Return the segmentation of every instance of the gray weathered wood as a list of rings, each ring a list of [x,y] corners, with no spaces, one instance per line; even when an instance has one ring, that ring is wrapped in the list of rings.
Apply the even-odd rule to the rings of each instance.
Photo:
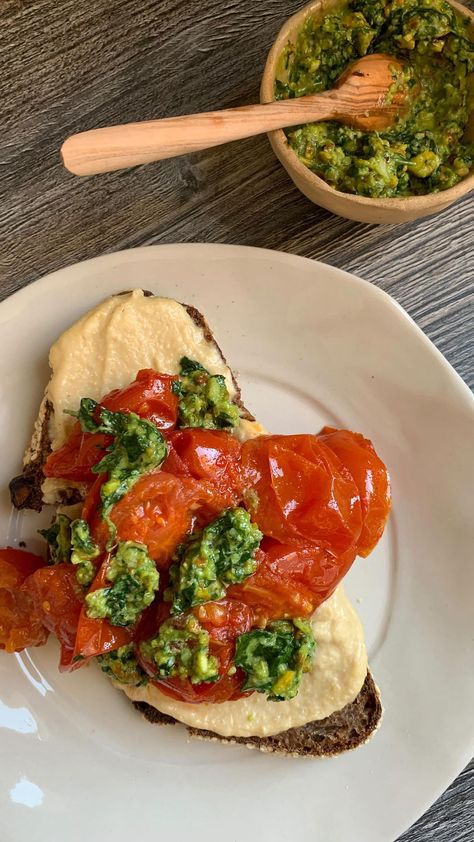
[[[272,0],[266,3],[238,0],[95,0],[86,4],[68,0],[1,0],[0,13],[0,297],[4,297],[42,275],[67,264],[109,251],[146,244],[182,241],[215,241],[263,246],[317,258],[365,277],[389,292],[405,307],[469,384],[474,385],[472,338],[474,325],[473,200],[468,197],[438,217],[403,226],[372,227],[337,218],[311,204],[295,189],[274,157],[264,137],[148,167],[81,181],[62,170],[57,150],[68,133],[107,124],[256,102],[260,76],[267,51],[281,22],[301,5],[300,0]],[[467,842],[474,838],[474,762],[420,821],[402,837],[403,842]]]

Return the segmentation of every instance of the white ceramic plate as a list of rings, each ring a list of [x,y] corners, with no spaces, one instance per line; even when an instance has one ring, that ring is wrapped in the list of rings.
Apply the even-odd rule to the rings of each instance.
[[[381,729],[367,746],[335,759],[319,761],[278,758],[241,748],[187,741],[183,728],[149,726],[94,668],[71,675],[58,674],[55,642],[15,657],[0,653],[0,804],[2,842],[113,840],[117,842],[150,838],[214,842],[247,839],[331,842],[391,842],[433,802],[472,756],[474,745],[473,548],[474,403],[470,392],[430,342],[391,298],[371,285],[329,266],[285,254],[234,246],[180,245],[145,248],[106,256],[62,270],[22,290],[0,305],[0,375],[1,489],[17,471],[48,374],[47,351],[56,336],[86,310],[110,293],[138,286],[194,304],[206,314],[231,364],[239,374],[245,402],[269,430],[282,433],[316,431],[325,421],[363,431],[373,441],[392,472],[394,513],[381,544],[367,560],[357,560],[346,585],[365,622],[372,670],[382,692],[386,715]],[[0,545],[30,539],[42,522],[40,516],[12,514],[6,490],[1,491]]]

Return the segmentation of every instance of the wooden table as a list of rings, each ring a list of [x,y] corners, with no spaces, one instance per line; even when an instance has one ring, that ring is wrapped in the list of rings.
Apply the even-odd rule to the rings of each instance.
[[[471,387],[474,383],[473,347],[474,313],[473,302],[474,200],[468,197],[435,218],[408,225],[373,227],[338,218],[310,204],[294,187],[272,153],[265,137],[131,171],[81,181],[64,172],[57,151],[67,134],[96,126],[255,102],[266,53],[282,21],[302,5],[301,0],[273,0],[259,3],[248,0],[94,0],[85,4],[71,0],[1,0],[0,11],[0,298],[55,269],[109,251],[156,243],[201,241],[247,244],[286,251],[322,260],[366,278],[390,293],[409,312]],[[473,762],[428,813],[401,838],[404,842],[467,842],[474,837],[474,766]]]

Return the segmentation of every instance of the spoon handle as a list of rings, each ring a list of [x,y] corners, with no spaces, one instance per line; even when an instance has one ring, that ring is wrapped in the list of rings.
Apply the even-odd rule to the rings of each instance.
[[[90,130],[70,136],[62,145],[61,154],[64,165],[70,172],[82,176],[104,173],[177,156],[260,134],[266,132],[311,121],[329,119],[335,115],[337,108],[335,91],[317,95],[259,105],[252,105],[218,111],[127,124]]]

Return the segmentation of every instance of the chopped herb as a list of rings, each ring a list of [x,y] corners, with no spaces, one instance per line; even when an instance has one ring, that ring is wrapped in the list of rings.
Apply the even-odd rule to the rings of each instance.
[[[225,593],[226,585],[240,583],[255,571],[256,565],[254,554],[262,539],[262,534],[255,524],[251,522],[249,513],[240,506],[226,511],[203,529],[191,535],[187,542],[179,547],[175,556],[175,562],[170,569],[170,586],[165,593],[165,599],[172,602],[171,614],[178,614],[196,605],[221,598]]]
[[[111,560],[108,567],[106,577],[107,581],[111,583],[108,587],[98,589],[88,594],[85,599],[87,616],[95,619],[108,618],[113,625],[122,626],[132,626],[144,609],[150,605],[154,598],[159,585],[159,575],[153,560],[149,557],[146,546],[130,541],[119,543],[116,554]]]
[[[217,657],[209,654],[209,633],[203,629],[193,614],[165,620],[160,627],[158,634],[153,638],[140,644],[140,651],[143,657],[156,667],[156,678],[175,677],[182,679],[189,679],[192,683],[213,682],[219,678]]]
[[[133,644],[127,644],[109,653],[102,655],[97,658],[103,672],[112,679],[120,683],[135,686],[144,686],[148,681],[148,677],[139,664],[136,658]]]
[[[267,694],[269,700],[274,701],[288,700],[294,698],[298,692],[302,675],[310,669],[315,647],[315,643],[310,624],[306,620],[296,619],[289,621],[284,620],[271,622],[264,630],[258,629],[242,634],[237,639],[234,663],[248,674],[242,690],[255,690]]]
[[[173,383],[173,390],[179,399],[179,427],[201,427],[209,429],[220,429],[231,428],[237,425],[239,420],[239,411],[237,406],[231,402],[225,379],[222,375],[212,375],[199,363],[184,356],[180,362],[180,378]]]
[[[96,573],[96,568],[93,562],[100,555],[100,550],[93,540],[87,522],[81,519],[77,519],[71,523],[71,551],[70,561],[77,566],[76,576],[78,583],[84,586],[90,585]]]
[[[46,529],[38,530],[48,544],[48,559],[50,563],[55,564],[69,561],[71,552],[71,522],[70,518],[63,514],[57,514],[51,526]]]

